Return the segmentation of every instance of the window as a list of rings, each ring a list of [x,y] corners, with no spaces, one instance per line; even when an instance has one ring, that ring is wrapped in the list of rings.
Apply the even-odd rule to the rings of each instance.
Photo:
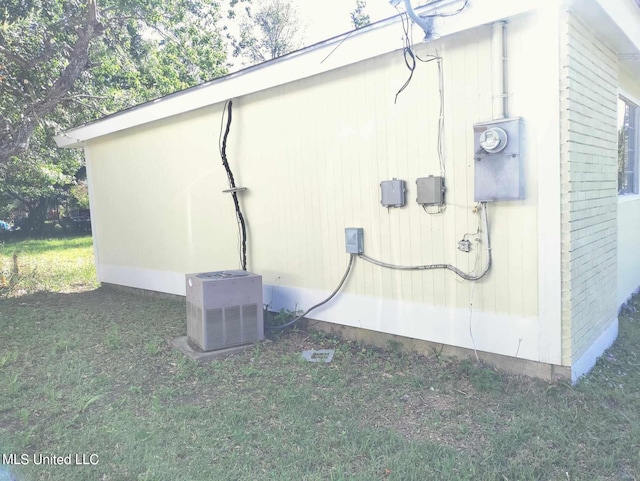
[[[638,193],[638,151],[637,147],[638,141],[638,114],[640,110],[636,105],[621,96],[618,101],[618,193],[621,195]]]

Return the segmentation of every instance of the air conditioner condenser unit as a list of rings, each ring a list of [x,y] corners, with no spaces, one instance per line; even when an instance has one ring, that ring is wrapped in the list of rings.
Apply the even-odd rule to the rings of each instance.
[[[221,271],[187,274],[186,279],[187,332],[189,339],[205,352],[256,342],[264,339],[262,276],[241,270]]]

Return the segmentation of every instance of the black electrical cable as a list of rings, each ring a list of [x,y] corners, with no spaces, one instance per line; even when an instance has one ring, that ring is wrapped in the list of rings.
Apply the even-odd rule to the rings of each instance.
[[[404,34],[404,40],[403,55],[405,63],[410,72],[409,76],[405,82],[397,92],[394,101],[396,105],[399,94],[403,92],[411,82],[416,66],[416,60],[427,63],[441,58],[438,56],[431,56],[427,59],[423,59],[414,52],[410,33],[409,32],[409,26],[412,25],[407,13],[403,11],[400,15]],[[447,17],[456,15],[460,13],[468,6],[469,0],[465,0],[464,4],[458,9],[451,12],[438,13],[427,15],[420,15],[423,19],[439,17]],[[399,11],[397,7],[395,8]]]
[[[447,17],[456,15],[462,12],[468,6],[469,2],[469,0],[465,0],[464,4],[458,9],[454,11],[450,12],[438,13],[430,15],[428,16],[433,17]]]
[[[226,152],[227,141],[232,121],[232,100],[228,100],[223,111],[222,121],[224,121],[225,113],[225,108],[227,112],[227,121],[220,149],[220,153],[223,165],[226,171],[230,188],[235,190],[236,186],[234,177],[229,165]],[[242,270],[246,271],[247,267],[246,248],[247,240],[246,225],[244,217],[242,213],[236,191],[231,192],[235,208],[236,216],[241,236],[241,249],[240,261]]]
[[[439,59],[440,57],[431,55],[426,59],[419,57],[414,51],[410,33],[409,32],[409,27],[411,24],[407,17],[405,22],[406,13],[400,15],[404,34],[404,39],[403,56],[405,64],[410,72],[409,76],[405,82],[395,95],[394,104],[397,103],[397,99],[400,94],[410,83],[417,65],[416,60],[426,63]]]
[[[298,322],[310,313],[310,312],[327,303],[341,290],[348,277],[348,276],[352,269],[355,258],[355,254],[351,254],[348,266],[346,271],[337,287],[326,299],[315,305],[310,308],[301,315],[294,319],[284,324],[280,325],[269,326],[265,326],[265,329],[272,330],[281,330],[291,326]]]
[[[406,65],[410,72],[409,76],[405,82],[396,93],[394,100],[394,104],[396,104],[399,95],[404,91],[411,81],[416,67],[416,59],[412,48],[408,30],[409,20],[407,17],[407,23],[405,26],[405,18],[408,14],[404,13],[405,14],[400,14],[404,35],[403,57]]]
[[[403,50],[403,54],[405,63],[410,72],[409,76],[405,82],[396,93],[394,100],[394,104],[396,104],[398,96],[401,94],[410,83],[412,79],[415,69],[416,65],[416,61],[415,56],[413,52],[410,47],[405,47]]]

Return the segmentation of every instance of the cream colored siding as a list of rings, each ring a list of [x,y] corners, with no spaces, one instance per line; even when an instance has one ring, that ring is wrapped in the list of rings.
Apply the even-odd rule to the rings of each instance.
[[[617,306],[622,305],[640,286],[640,230],[640,195],[619,196],[618,204],[618,289]],[[620,69],[620,93],[636,104],[640,106],[640,80],[625,70]]]
[[[364,227],[365,253],[383,261],[404,265],[450,263],[464,270],[479,272],[484,264],[483,247],[475,244],[471,253],[459,252],[456,242],[478,229],[479,217],[473,211],[473,123],[492,119],[491,26],[487,26],[415,47],[422,58],[437,52],[443,57],[445,106],[444,144],[448,209],[443,214],[429,215],[416,204],[415,178],[440,174],[437,147],[439,106],[437,62],[419,63],[410,84],[394,104],[395,93],[409,76],[400,50],[319,75],[235,99],[227,154],[238,185],[249,189],[240,196],[249,231],[248,269],[261,274],[265,283],[265,302],[276,308],[306,308],[333,290],[348,264],[344,243],[344,227]],[[474,347],[469,332],[473,330],[476,349],[539,361],[542,348],[545,362],[559,362],[559,352],[549,354],[538,325],[538,149],[548,122],[548,113],[539,108],[540,83],[535,78],[547,65],[547,52],[539,47],[538,36],[545,23],[533,14],[512,19],[508,30],[510,115],[523,117],[525,200],[489,203],[489,217],[493,262],[491,272],[475,285],[447,271],[404,272],[383,269],[358,260],[342,295],[328,307],[314,314],[322,320],[466,347]],[[173,279],[157,289],[180,293],[181,276],[187,272],[238,267],[238,234],[231,196],[220,192],[228,187],[217,147],[223,104],[217,105],[91,141],[87,148],[93,192],[97,248],[102,280],[143,287],[150,277]],[[407,207],[387,210],[380,205],[380,182],[394,178],[407,180]],[[473,316],[468,310],[473,291]]]
[[[416,204],[416,178],[442,173],[437,151],[440,104],[438,62],[417,63],[412,80],[394,103],[395,94],[409,76],[402,53],[402,26],[394,19],[328,42],[69,131],[55,138],[61,147],[85,146],[98,275],[101,281],[184,295],[184,273],[240,267],[238,226],[219,149],[225,98],[233,95],[233,117],[227,151],[237,186],[248,188],[239,197],[247,224],[248,269],[263,275],[265,303],[272,309],[304,309],[324,299],[335,287],[347,267],[344,227],[363,227],[365,254],[398,265],[450,264],[477,274],[486,262],[484,246],[476,241],[480,218],[474,210],[474,123],[492,120],[501,97],[500,67],[506,60],[507,116],[522,118],[523,200],[488,203],[492,264],[489,274],[477,282],[464,281],[448,270],[404,271],[383,269],[358,258],[342,293],[312,314],[317,320],[563,366],[575,381],[617,337],[617,309],[640,285],[640,195],[617,196],[617,98],[621,94],[640,105],[640,81],[632,57],[639,44],[633,22],[639,11],[624,0],[587,2],[570,12],[575,3],[489,0],[486,6],[435,20],[437,39],[415,45],[419,57],[442,56],[444,96],[443,147],[447,211],[431,215]],[[407,181],[407,205],[395,210],[380,206],[380,182],[395,178]],[[500,17],[507,20],[506,59],[502,59],[498,31]],[[458,251],[457,244],[467,233],[474,242],[471,254]]]
[[[580,20],[568,13],[561,37],[562,67],[561,101],[562,197],[562,273],[563,363],[569,365],[577,361],[616,317],[616,274],[617,148],[616,119],[618,84],[618,68],[616,54],[601,43]]]
[[[179,118],[164,120],[96,140],[87,147],[87,158],[90,164],[93,195],[92,215],[97,228],[96,241],[100,263],[105,265],[124,266],[162,271],[184,272],[218,266],[229,268],[237,267],[235,253],[235,232],[227,234],[228,226],[233,226],[233,212],[229,204],[231,199],[222,195],[221,190],[227,187],[217,151],[218,122],[213,120],[220,115],[221,107],[205,111],[197,111]]]
[[[475,254],[466,254],[455,249],[463,234],[477,230],[478,217],[472,213],[473,196],[472,123],[491,118],[490,29],[481,29],[418,52],[424,57],[438,49],[444,59],[446,107],[445,149],[448,208],[444,215],[428,215],[415,204],[415,178],[440,173],[436,147],[439,100],[436,62],[419,66],[410,85],[393,104],[393,96],[408,74],[399,52],[273,90],[239,99],[231,158],[238,159],[238,171],[253,194],[246,198],[247,213],[252,222],[254,258],[253,268],[262,272],[274,270],[285,284],[330,290],[343,271],[347,258],[344,252],[344,226],[361,226],[365,232],[365,252],[373,257],[400,264],[453,263],[468,271],[474,268]],[[535,242],[536,235],[535,186],[528,176],[527,202],[496,203],[489,207],[495,263],[487,282],[477,283],[477,308],[519,316],[536,315],[535,277],[536,269]],[[396,272],[361,263],[349,289],[356,294],[461,307],[468,307],[470,283],[461,282],[448,271]],[[379,182],[394,177],[407,180],[408,207],[388,210],[379,205]],[[282,269],[273,269],[274,245],[280,244]],[[265,222],[261,211],[268,206],[270,222]],[[527,255],[523,255],[523,242],[532,245]],[[531,216],[522,215],[523,209],[531,211]],[[264,184],[265,176],[273,181]]]

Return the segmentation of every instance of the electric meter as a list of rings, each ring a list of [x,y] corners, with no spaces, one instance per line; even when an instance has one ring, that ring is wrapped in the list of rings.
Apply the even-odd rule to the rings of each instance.
[[[480,147],[489,153],[498,153],[505,149],[508,139],[507,133],[501,127],[491,127],[480,133],[479,140]]]
[[[513,200],[524,198],[524,173],[521,152],[522,143],[521,126],[521,118],[511,118],[499,119],[474,124],[474,200],[478,202]],[[460,246],[461,250],[467,246]]]

